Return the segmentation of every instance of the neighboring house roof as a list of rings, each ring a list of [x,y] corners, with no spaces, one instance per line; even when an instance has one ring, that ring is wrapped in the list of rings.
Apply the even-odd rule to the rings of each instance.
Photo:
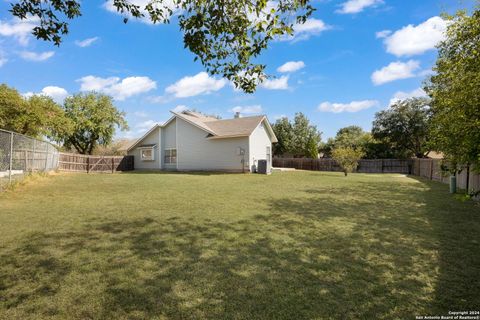
[[[159,127],[163,127],[170,123],[173,119],[177,117],[207,132],[209,139],[220,139],[238,137],[246,137],[250,136],[259,124],[263,122],[266,129],[272,138],[272,142],[276,142],[278,141],[268,120],[265,115],[228,119],[219,119],[201,114],[197,112],[185,111],[177,113],[178,112],[170,111],[174,116],[162,125],[156,125],[151,129],[141,138],[137,142],[130,146],[129,151],[135,147],[148,135],[154,130]]]
[[[436,159],[442,159],[444,158],[444,154],[440,152],[433,151],[429,151],[426,156],[427,158]]]

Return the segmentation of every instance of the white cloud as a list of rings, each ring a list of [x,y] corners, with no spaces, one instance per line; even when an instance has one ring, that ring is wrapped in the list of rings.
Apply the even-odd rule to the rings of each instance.
[[[171,85],[166,88],[166,93],[171,94],[177,98],[181,98],[190,97],[202,94],[208,94],[220,90],[229,82],[224,79],[216,79],[210,76],[205,72],[201,72],[193,76],[187,76],[181,79],[175,83]]]
[[[370,108],[378,105],[380,103],[375,100],[364,100],[362,101],[353,101],[349,103],[338,103],[324,102],[319,105],[318,108],[319,111],[337,113],[348,112],[352,112],[350,113],[356,112]]]
[[[55,52],[51,51],[43,52],[39,53],[30,51],[21,51],[19,54],[21,58],[25,60],[39,62],[47,60],[54,56]]]
[[[371,77],[372,82],[376,85],[379,85],[393,81],[401,79],[405,79],[415,77],[415,73],[413,73],[421,67],[419,61],[414,60],[410,60],[404,63],[399,61],[390,63],[389,65],[381,69],[374,72]]]
[[[416,26],[410,24],[395,32],[384,39],[384,43],[388,52],[397,56],[408,56],[421,54],[429,50],[434,49],[436,45],[444,39],[445,33],[447,26],[447,21],[437,16],[435,16]]]
[[[82,47],[82,48],[87,47],[91,45],[99,39],[99,37],[91,37],[93,38],[88,38],[84,40],[76,40],[75,43],[77,46]]]
[[[350,0],[341,4],[341,9],[340,9],[336,11],[337,13],[346,14],[351,14],[358,13],[364,10],[365,8],[379,5],[383,3],[383,1],[381,0]]]
[[[184,105],[178,105],[171,111],[179,113],[183,111],[188,110],[188,107]]]
[[[321,34],[324,31],[331,29],[332,27],[326,24],[320,19],[310,18],[303,24],[298,24],[298,23],[293,26],[294,34],[293,36],[285,36],[278,39],[281,41],[289,41],[296,42],[309,39],[312,36]]]
[[[119,82],[120,78],[116,77],[102,78],[89,75],[77,80],[77,82],[81,82],[81,86],[80,90],[83,91],[96,91],[100,92],[101,91],[105,88],[110,87]]]
[[[60,103],[68,96],[68,91],[63,88],[56,86],[48,86],[42,89],[42,94],[49,96],[56,101]]]
[[[261,105],[251,105],[249,106],[237,106],[231,109],[230,111],[234,113],[239,112],[242,114],[258,114],[262,112],[262,108]]]
[[[89,75],[76,80],[81,83],[80,91],[97,91],[111,96],[116,100],[122,101],[132,96],[147,92],[156,88],[156,82],[147,77],[127,77],[122,80],[118,77],[101,78]]]
[[[37,26],[38,22],[38,18],[29,18],[21,20],[21,19],[16,18],[8,22],[4,22],[0,20],[0,35],[6,37],[12,37],[17,40],[20,45],[25,46],[28,44],[31,33],[33,28]]]
[[[274,116],[274,120],[279,120],[283,118],[288,118],[287,115],[283,114],[279,114],[281,115],[276,115]]]
[[[383,30],[375,33],[376,37],[380,39],[385,38],[392,34],[392,31],[390,30]]]
[[[294,72],[299,70],[305,67],[305,63],[302,61],[290,61],[277,68],[277,71],[283,73]]]
[[[263,88],[270,90],[285,90],[289,88],[288,83],[289,76],[281,76],[281,77],[274,79],[266,79],[259,85]]]
[[[22,95],[28,98],[34,95],[44,95],[52,98],[56,102],[61,104],[68,95],[68,91],[63,88],[56,86],[47,86],[42,89],[40,93],[28,92]]]
[[[173,15],[177,14],[182,10],[176,8],[175,1],[171,0],[168,0],[153,2],[153,4],[151,0],[129,0],[129,3],[136,5],[140,7],[140,11],[144,14],[144,17],[139,19],[142,23],[153,24],[149,17],[148,13],[145,9],[146,5],[151,3],[157,8],[165,8],[173,10]],[[131,14],[123,14],[117,11],[117,8],[113,5],[114,1],[112,0],[108,0],[104,5],[105,9],[113,13],[121,15],[131,19],[133,18]]]
[[[398,101],[407,99],[412,98],[428,97],[425,91],[421,88],[418,88],[410,92],[406,92],[400,91],[396,92],[390,101],[390,105],[391,105]]]

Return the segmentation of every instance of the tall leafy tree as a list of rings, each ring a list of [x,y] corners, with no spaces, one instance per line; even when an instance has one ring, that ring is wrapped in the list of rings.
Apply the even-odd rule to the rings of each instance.
[[[347,127],[341,128],[337,133],[335,139],[335,147],[350,147],[354,149],[364,149],[365,146],[372,138],[370,133],[366,132],[359,126],[352,125]]]
[[[363,151],[363,156],[368,159],[385,158],[393,157],[389,151],[391,149],[386,145],[374,139],[371,133],[365,131],[359,126],[352,125],[339,129],[335,137],[334,138],[330,138],[320,146],[320,151],[322,151],[324,157],[332,157],[332,151],[337,148],[351,148],[355,150]]]
[[[321,133],[317,130],[316,126],[312,125],[307,117],[302,113],[300,112],[295,114],[295,117],[293,123],[293,141],[292,150],[294,155],[300,156],[304,156],[314,158],[318,157],[318,149],[321,139]],[[316,146],[315,151],[313,151],[313,146]]]
[[[258,0],[151,0],[140,6],[138,1],[126,0],[110,0],[108,3],[124,16],[124,23],[128,21],[129,17],[147,19],[154,23],[169,23],[172,17],[177,21],[183,33],[184,44],[195,56],[195,60],[200,60],[209,73],[224,76],[246,92],[254,92],[258,82],[266,77],[265,66],[254,61],[270,43],[274,39],[293,35],[295,24],[303,24],[314,10],[309,0],[280,0],[276,1]],[[81,15],[81,0],[20,0],[11,3],[11,13],[22,20],[32,16],[39,19],[38,26],[33,29],[33,34],[38,38],[60,44],[63,36],[69,32],[69,21]]]
[[[274,155],[282,155],[290,153],[292,149],[293,145],[293,127],[287,117],[283,117],[277,120],[272,126],[272,128],[277,138],[278,142],[273,145],[273,149]]]
[[[274,155],[281,155],[285,154],[292,155],[296,157],[303,157],[318,158],[318,150],[321,139],[321,133],[317,130],[316,126],[312,125],[307,117],[302,113],[296,113],[293,122],[290,122],[287,117],[282,118],[276,121],[276,122],[272,127],[279,142],[274,145]]]
[[[61,107],[49,97],[42,95],[34,95],[28,98],[23,97],[18,91],[3,84],[0,87],[0,128],[6,129],[33,137],[40,137],[45,136],[52,137],[54,132],[69,132],[71,126]]]
[[[80,154],[91,154],[98,145],[105,146],[111,143],[117,127],[123,130],[128,129],[124,113],[119,111],[114,105],[111,97],[102,94],[92,93],[87,93],[83,94],[77,94],[66,98],[64,104],[64,108],[66,116],[73,124],[73,130],[66,134],[61,132],[57,135],[57,139],[63,142],[64,146],[68,148],[74,147]]]
[[[459,12],[454,16],[446,16],[450,21],[446,34],[446,39],[438,45],[439,53],[434,69],[435,73],[428,81],[425,89],[431,98],[432,116],[431,134],[433,147],[439,151],[443,152],[454,166],[465,164],[473,164],[480,169],[480,6],[470,16],[464,11]]]
[[[428,138],[431,114],[429,104],[429,99],[425,98],[412,98],[395,103],[387,109],[376,113],[372,131],[373,137],[386,145],[390,146],[396,157],[403,158],[407,158],[413,156],[423,158],[429,150],[428,145]]]

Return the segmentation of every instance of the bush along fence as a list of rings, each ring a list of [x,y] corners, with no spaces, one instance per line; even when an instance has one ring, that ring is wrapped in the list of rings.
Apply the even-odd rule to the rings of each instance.
[[[359,161],[359,165],[356,172],[363,173],[400,173],[413,175],[444,183],[449,183],[449,176],[444,173],[441,168],[442,159],[408,159],[404,160],[398,159],[363,159]],[[326,171],[342,171],[339,165],[332,159],[287,158],[273,158],[273,167],[293,168],[303,170]],[[480,191],[480,174],[476,173],[471,167],[465,166],[461,172],[457,174],[456,180],[457,188],[465,190],[474,193]]]
[[[15,181],[21,180],[27,174],[33,172],[46,172],[57,169],[59,153],[55,146],[50,143],[29,137],[16,133],[0,129],[0,190],[2,190],[10,184]]]

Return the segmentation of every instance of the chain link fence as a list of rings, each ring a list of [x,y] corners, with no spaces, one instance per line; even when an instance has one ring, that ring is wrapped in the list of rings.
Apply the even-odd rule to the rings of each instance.
[[[22,179],[31,172],[47,172],[58,168],[59,151],[50,143],[29,137],[16,133],[0,129],[0,191],[2,191],[9,185],[14,182]]]

